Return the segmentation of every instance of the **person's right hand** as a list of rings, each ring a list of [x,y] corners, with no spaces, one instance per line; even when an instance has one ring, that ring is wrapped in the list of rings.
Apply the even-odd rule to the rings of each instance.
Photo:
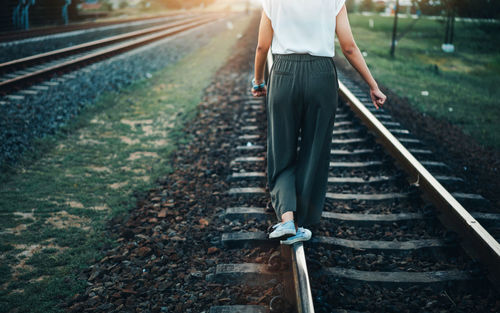
[[[387,98],[385,94],[382,93],[378,87],[377,88],[371,89],[370,90],[370,96],[375,107],[378,109],[382,106]]]
[[[264,87],[256,90],[252,88],[251,87],[251,92],[254,97],[262,97],[267,95],[267,89],[265,85]]]

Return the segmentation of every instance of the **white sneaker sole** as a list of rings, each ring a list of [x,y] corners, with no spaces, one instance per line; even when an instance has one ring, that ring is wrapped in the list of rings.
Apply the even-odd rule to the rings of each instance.
[[[297,242],[303,241],[307,241],[311,239],[312,235],[312,234],[306,237],[299,237],[291,239],[281,240],[280,243],[283,244],[287,245],[291,245]]]
[[[276,230],[274,231],[269,234],[269,238],[272,239],[278,238],[286,236],[289,237],[294,236],[296,235],[296,231],[291,230],[287,229],[285,230],[278,231]]]
[[[302,238],[295,238],[297,239],[287,240],[280,240],[280,243],[286,245],[291,245],[298,242],[304,241],[308,241],[310,238],[308,239]]]

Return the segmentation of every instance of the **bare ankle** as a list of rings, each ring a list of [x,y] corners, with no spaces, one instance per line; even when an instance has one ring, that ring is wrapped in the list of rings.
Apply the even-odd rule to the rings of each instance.
[[[294,217],[293,216],[293,211],[288,211],[283,214],[282,214],[281,218],[283,223],[287,222],[291,220],[293,221]]]

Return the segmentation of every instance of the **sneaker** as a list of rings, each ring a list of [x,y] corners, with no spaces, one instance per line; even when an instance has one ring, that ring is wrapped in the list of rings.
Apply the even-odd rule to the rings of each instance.
[[[297,231],[295,236],[290,237],[285,240],[281,240],[280,243],[283,244],[290,245],[300,241],[306,241],[310,239],[312,235],[312,232],[308,229],[301,227],[299,227]]]
[[[269,238],[277,238],[296,235],[296,231],[294,222],[295,221],[291,220],[284,223],[279,223],[273,226],[274,231],[273,231],[269,234]]]

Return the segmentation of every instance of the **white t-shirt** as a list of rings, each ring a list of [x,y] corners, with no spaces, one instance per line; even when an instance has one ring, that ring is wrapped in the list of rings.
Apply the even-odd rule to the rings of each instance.
[[[334,44],[336,24],[336,17],[346,0],[261,0],[263,9],[265,13],[271,21],[274,33],[271,48],[272,53],[282,54],[301,53],[307,53],[311,55],[333,57],[335,54]]]

